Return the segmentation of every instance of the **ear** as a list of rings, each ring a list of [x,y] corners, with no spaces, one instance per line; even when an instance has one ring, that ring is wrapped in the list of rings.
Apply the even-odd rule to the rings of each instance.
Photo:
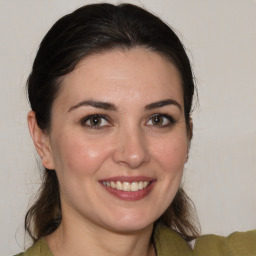
[[[192,139],[193,135],[193,121],[191,117],[189,119],[188,134],[188,139],[189,145],[190,147],[190,143]]]
[[[189,157],[189,153],[191,142],[193,135],[193,122],[191,116],[189,119],[189,123],[187,129],[187,137],[188,143],[187,150],[186,161],[184,162],[187,162]]]
[[[44,132],[44,131],[40,129],[37,123],[34,111],[30,111],[28,114],[27,118],[29,130],[34,144],[37,151],[41,159],[41,161],[44,167],[48,169],[55,169],[53,160],[52,156],[52,152],[49,137],[49,135]]]

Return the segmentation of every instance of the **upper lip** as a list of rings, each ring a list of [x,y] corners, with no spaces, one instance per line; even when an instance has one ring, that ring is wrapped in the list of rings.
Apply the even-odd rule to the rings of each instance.
[[[143,176],[114,176],[116,177],[112,177],[104,179],[99,180],[99,182],[104,182],[102,181],[109,182],[113,181],[115,182],[119,181],[122,182],[133,182],[146,181],[153,182],[151,181],[155,181],[157,180],[151,177]]]

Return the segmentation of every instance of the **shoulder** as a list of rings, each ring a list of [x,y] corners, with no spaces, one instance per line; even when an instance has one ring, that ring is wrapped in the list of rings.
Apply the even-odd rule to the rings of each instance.
[[[154,239],[157,255],[162,256],[172,255],[175,256],[206,256],[204,255],[211,256],[256,256],[256,230],[245,232],[237,232],[233,233],[226,237],[214,235],[204,235],[199,237],[195,242],[194,251],[188,244],[178,233],[171,229],[163,225],[159,224],[156,227],[154,235]]]
[[[226,237],[213,235],[204,235],[198,238],[195,243],[194,250],[194,256],[203,256],[207,254],[209,256],[227,256],[225,255],[232,256],[256,256],[256,230],[245,232],[235,232]]]
[[[21,253],[14,256],[53,256],[47,244],[45,239],[43,238],[42,238],[36,242],[36,243],[23,253]]]
[[[161,224],[157,224],[157,225],[154,232],[154,242],[156,250],[158,256],[165,256],[169,255],[176,256],[184,256],[184,255],[188,256],[193,255],[193,252],[191,248],[187,242],[175,231]]]

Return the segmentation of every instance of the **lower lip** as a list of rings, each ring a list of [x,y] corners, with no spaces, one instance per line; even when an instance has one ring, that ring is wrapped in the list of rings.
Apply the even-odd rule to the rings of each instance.
[[[147,196],[151,191],[155,183],[155,181],[152,181],[147,187],[141,190],[135,191],[125,191],[114,189],[116,188],[109,187],[100,183],[108,192],[120,199],[128,201],[135,201],[140,200]]]

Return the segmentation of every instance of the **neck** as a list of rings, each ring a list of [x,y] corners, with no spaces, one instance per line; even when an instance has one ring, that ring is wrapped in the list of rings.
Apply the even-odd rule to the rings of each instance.
[[[87,256],[98,255],[105,256],[109,255],[114,256],[155,256],[154,246],[151,242],[151,237],[153,229],[153,224],[152,224],[144,229],[131,232],[124,233],[112,231],[94,224],[80,221],[76,218],[70,220],[63,218],[62,222],[57,230],[46,238],[48,244],[54,256],[68,256],[72,255],[77,256]]]

